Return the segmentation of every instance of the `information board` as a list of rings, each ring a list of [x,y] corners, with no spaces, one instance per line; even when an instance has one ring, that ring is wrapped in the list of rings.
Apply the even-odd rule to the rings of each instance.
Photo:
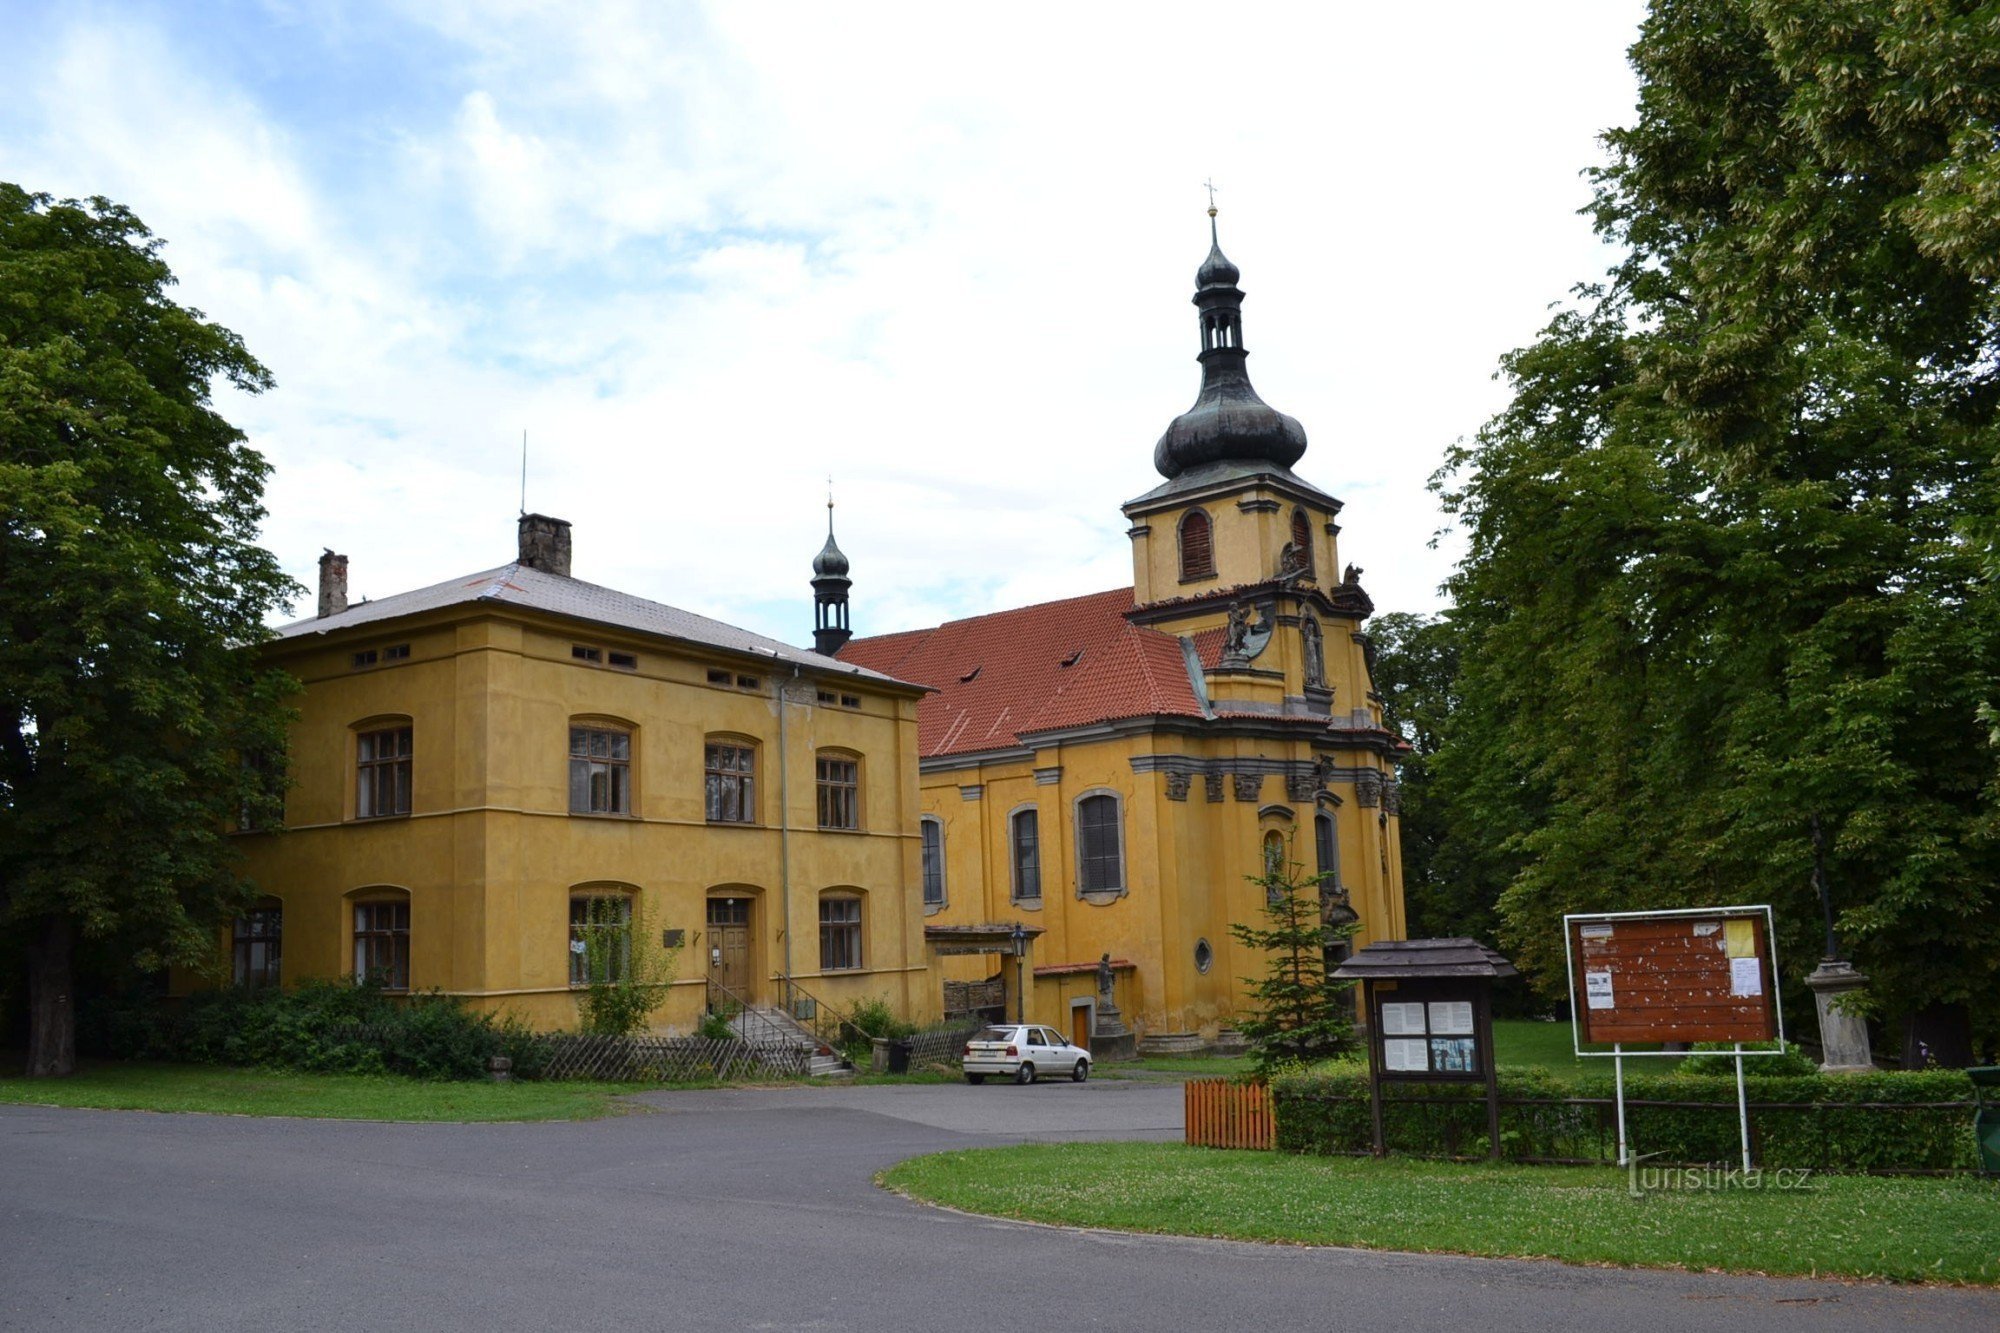
[[[1675,1042],[1765,1042],[1780,1037],[1768,907],[1732,907],[1682,911],[1565,916],[1578,1041],[1588,1044]]]

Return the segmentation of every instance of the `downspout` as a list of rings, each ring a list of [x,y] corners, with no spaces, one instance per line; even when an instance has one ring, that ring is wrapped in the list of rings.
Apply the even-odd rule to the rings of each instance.
[[[779,719],[780,835],[781,864],[780,869],[780,891],[783,928],[781,932],[783,968],[788,993],[793,979],[790,902],[789,846],[789,768],[787,750],[787,731],[788,687],[781,679],[777,691]],[[801,674],[798,666],[794,665],[791,679],[795,682]],[[789,992],[785,998],[789,1008]]]

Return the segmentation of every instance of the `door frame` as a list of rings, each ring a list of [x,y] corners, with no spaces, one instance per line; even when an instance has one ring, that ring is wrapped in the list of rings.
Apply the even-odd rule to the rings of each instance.
[[[760,895],[745,888],[734,890],[712,890],[704,895],[703,919],[705,932],[704,977],[722,981],[712,960],[719,945],[716,940],[714,923],[709,920],[709,905],[719,901],[733,901],[745,904],[745,920],[740,928],[744,931],[744,977],[742,986],[732,987],[750,1003],[762,1003],[759,960],[759,919]]]
[[[1073,1044],[1078,1044],[1088,1051],[1093,1050],[1089,1039],[1081,1043],[1075,1043],[1076,1017],[1080,1011],[1085,1014],[1087,1036],[1094,1036],[1096,1000],[1092,998],[1074,998],[1069,1001],[1070,1017],[1070,1029],[1067,1035]]]

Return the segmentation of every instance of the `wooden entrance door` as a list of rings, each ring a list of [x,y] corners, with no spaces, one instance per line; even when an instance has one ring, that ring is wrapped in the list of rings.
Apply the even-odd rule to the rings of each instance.
[[[1072,1008],[1072,1031],[1070,1040],[1073,1045],[1089,1050],[1091,1046],[1092,1010],[1090,1006],[1085,1005]]]
[[[750,953],[750,900],[746,898],[712,898],[707,901],[708,973],[712,980],[738,995],[749,999],[752,976]]]

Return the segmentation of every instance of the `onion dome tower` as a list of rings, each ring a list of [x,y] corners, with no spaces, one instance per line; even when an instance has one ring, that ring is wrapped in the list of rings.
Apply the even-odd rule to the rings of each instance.
[[[1245,366],[1247,354],[1242,342],[1241,309],[1244,293],[1238,288],[1239,270],[1220,250],[1216,232],[1216,208],[1210,206],[1212,248],[1196,274],[1197,289],[1192,300],[1200,313],[1202,385],[1195,404],[1172,422],[1155,446],[1154,467],[1170,481],[1193,469],[1224,462],[1272,464],[1287,470],[1303,456],[1307,447],[1305,431],[1297,420],[1266,405],[1251,385]]]
[[[811,583],[815,596],[814,651],[826,656],[835,656],[851,637],[848,607],[851,580],[848,576],[850,562],[836,543],[833,530],[833,499],[828,495],[828,534],[825,544],[812,562],[813,576]]]

